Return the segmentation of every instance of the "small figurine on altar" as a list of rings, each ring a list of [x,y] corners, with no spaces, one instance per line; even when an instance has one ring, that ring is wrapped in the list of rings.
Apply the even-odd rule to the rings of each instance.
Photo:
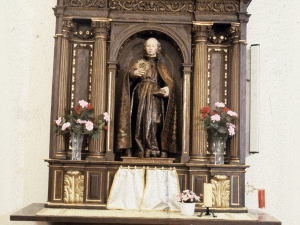
[[[160,53],[161,49],[161,45],[156,38],[149,38],[144,44],[145,55],[131,66],[124,76],[123,79],[121,95],[121,110],[119,118],[117,136],[117,149],[125,149],[128,156],[137,156],[140,158],[158,157],[167,158],[169,152],[173,153],[177,153],[176,136],[176,118],[175,95],[175,85],[162,56]]]

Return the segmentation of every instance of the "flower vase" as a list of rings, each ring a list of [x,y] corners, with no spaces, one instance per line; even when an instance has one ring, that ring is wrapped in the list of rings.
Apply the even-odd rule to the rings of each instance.
[[[72,160],[81,160],[81,153],[83,138],[84,137],[83,133],[71,133],[72,150]]]
[[[195,203],[182,203],[181,206],[181,214],[185,215],[190,216],[194,215],[195,207]]]
[[[212,144],[212,151],[215,156],[214,159],[215,164],[224,164],[224,149],[226,145],[226,143],[227,137],[213,137]]]

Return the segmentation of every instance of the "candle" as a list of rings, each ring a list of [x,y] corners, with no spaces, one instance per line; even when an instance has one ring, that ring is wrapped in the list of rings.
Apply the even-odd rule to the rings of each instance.
[[[212,184],[210,183],[204,183],[204,200],[203,200],[205,208],[206,207],[212,207]]]
[[[259,208],[265,208],[265,190],[263,189],[259,190],[258,191],[258,202]]]

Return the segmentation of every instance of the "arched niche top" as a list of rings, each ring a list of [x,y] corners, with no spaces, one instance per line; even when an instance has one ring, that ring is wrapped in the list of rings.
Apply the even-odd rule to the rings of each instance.
[[[180,32],[176,31],[175,27],[168,26],[160,24],[155,24],[150,23],[146,24],[140,24],[127,26],[124,30],[111,40],[110,61],[116,61],[118,56],[118,53],[123,43],[130,37],[135,34],[140,32],[149,30],[158,31],[167,35],[174,40],[179,47],[184,61],[183,63],[191,63],[191,38],[188,40],[184,40]]]

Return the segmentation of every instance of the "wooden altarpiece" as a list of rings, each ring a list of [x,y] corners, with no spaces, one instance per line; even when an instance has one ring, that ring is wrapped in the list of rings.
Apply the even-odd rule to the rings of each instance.
[[[246,27],[249,17],[247,8],[251,0],[144,0],[57,0],[57,5],[54,9],[56,20],[51,118],[51,130],[49,159],[45,160],[49,167],[49,186],[47,207],[105,208],[114,175],[120,166],[176,167],[181,189],[190,189],[197,193],[203,193],[203,184],[211,181],[214,185],[214,209],[222,211],[248,211],[245,207],[245,170],[249,166],[245,165],[246,106]],[[118,114],[121,78],[131,62],[141,55],[141,51],[144,40],[149,37],[155,37],[161,42],[164,55],[171,70],[176,84],[177,124],[180,153],[172,158],[164,160],[152,158],[146,160],[138,159],[126,160],[115,148],[116,119]],[[95,115],[108,112],[112,119],[108,124],[108,130],[101,132],[98,140],[86,140],[86,145],[82,151],[83,159],[79,161],[70,160],[71,151],[68,136],[56,135],[54,130],[53,121],[59,117],[68,114],[81,98],[88,101],[95,107]],[[224,165],[215,165],[208,147],[208,137],[199,124],[201,116],[200,109],[206,105],[212,105],[218,101],[225,102],[238,116],[236,135],[228,141],[227,145]]]

